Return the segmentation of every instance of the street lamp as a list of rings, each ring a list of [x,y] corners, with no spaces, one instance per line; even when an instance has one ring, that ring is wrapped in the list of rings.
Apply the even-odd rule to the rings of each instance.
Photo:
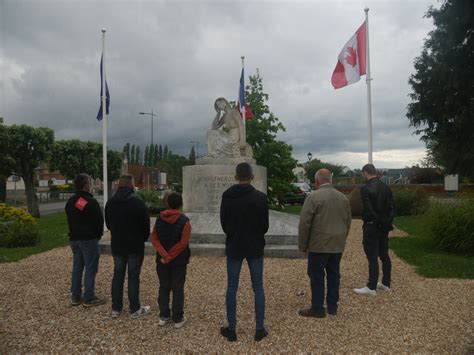
[[[312,153],[310,152],[307,153],[308,162],[310,162],[312,159]]]
[[[191,144],[195,144],[196,146],[196,158],[200,157],[199,156],[199,141],[197,137],[196,140],[197,141],[190,141]]]
[[[151,117],[151,145],[153,145],[153,121],[154,117],[157,117],[157,115],[153,113],[153,108],[152,108],[150,113],[143,112],[139,112],[140,115],[150,115]]]

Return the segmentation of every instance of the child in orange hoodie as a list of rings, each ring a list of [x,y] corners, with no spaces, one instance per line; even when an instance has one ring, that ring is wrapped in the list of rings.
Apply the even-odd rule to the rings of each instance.
[[[158,303],[160,311],[160,316],[159,325],[163,326],[173,321],[175,328],[181,328],[186,321],[183,310],[184,308],[184,288],[187,266],[190,257],[189,240],[191,232],[191,226],[188,217],[179,211],[183,204],[181,194],[173,192],[165,197],[166,205],[167,209],[161,212],[157,219],[151,235],[151,241],[153,246],[156,251],[156,269],[160,284],[159,288]],[[169,306],[171,290],[173,294],[171,311]]]

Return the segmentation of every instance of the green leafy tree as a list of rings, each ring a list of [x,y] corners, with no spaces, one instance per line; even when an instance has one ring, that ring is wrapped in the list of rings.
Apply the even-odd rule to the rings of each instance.
[[[458,173],[465,176],[474,177],[474,56],[474,2],[470,0],[445,0],[439,9],[430,7],[426,16],[433,19],[435,29],[427,35],[421,55],[415,59],[414,64],[416,72],[408,79],[413,91],[410,95],[413,102],[408,105],[407,116],[412,126],[416,128],[416,132],[426,144],[430,155],[436,163],[445,168],[446,173]]]
[[[132,159],[130,162],[131,165],[135,165],[136,163],[135,159],[136,155],[136,147],[134,143],[131,148],[131,154],[130,152]]]
[[[194,146],[192,146],[189,155],[188,159],[190,164],[193,165],[195,164],[196,156]]]
[[[8,127],[8,135],[10,144],[8,146],[9,153],[14,162],[14,169],[22,178],[25,184],[25,190],[27,202],[28,212],[35,217],[40,217],[38,201],[36,194],[36,176],[35,169],[43,162],[48,161],[53,147],[54,139],[54,131],[45,127],[36,128],[26,125],[14,125]]]
[[[309,162],[305,163],[306,173],[307,178],[314,184],[315,183],[314,178],[315,174],[319,169],[323,169],[324,168],[330,170],[333,174],[334,177],[337,177],[343,175],[343,171],[344,167],[343,165],[324,162],[323,162],[319,159],[314,159]]]
[[[165,145],[163,150],[163,154],[162,159],[166,159],[164,160],[168,159],[168,147],[169,146]]]
[[[141,160],[141,155],[140,146],[137,146],[136,148],[135,155],[134,164],[139,165],[143,164],[142,163]]]
[[[267,175],[269,190],[269,198],[291,190],[291,182],[295,179],[292,170],[296,165],[296,160],[292,158],[292,147],[285,142],[277,140],[276,136],[279,131],[285,131],[285,127],[271,111],[267,103],[270,96],[263,91],[263,83],[262,78],[257,71],[257,74],[249,77],[250,84],[246,88],[246,99],[249,104],[255,117],[246,121],[247,141],[253,148],[254,156],[258,164],[267,167]]]
[[[149,166],[149,146],[147,146],[145,147],[144,160],[144,166]]]
[[[14,161],[9,152],[9,147],[10,141],[8,131],[8,127],[4,125],[0,121],[0,202],[5,202],[6,198],[6,186],[8,177],[11,175],[14,169]]]
[[[163,158],[163,151],[162,146],[160,143],[158,150],[158,161],[161,161]]]
[[[54,143],[51,157],[49,163],[51,170],[57,170],[68,179],[71,180],[79,173],[85,173],[95,178],[103,176],[100,167],[100,162],[102,159],[102,151],[99,152],[99,144],[95,142],[75,140],[59,140]]]

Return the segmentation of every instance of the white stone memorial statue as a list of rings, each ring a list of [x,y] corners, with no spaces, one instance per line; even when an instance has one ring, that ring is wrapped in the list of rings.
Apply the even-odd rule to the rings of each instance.
[[[208,151],[207,157],[212,158],[226,158],[252,157],[252,150],[250,146],[245,140],[245,130],[242,118],[236,109],[232,107],[226,99],[221,97],[216,100],[214,106],[217,113],[212,123],[211,128],[207,133],[206,140]]]

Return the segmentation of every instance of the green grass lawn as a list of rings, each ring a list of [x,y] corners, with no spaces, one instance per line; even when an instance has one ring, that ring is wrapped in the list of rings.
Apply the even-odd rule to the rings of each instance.
[[[423,222],[423,216],[404,216],[395,218],[394,224],[400,229],[408,233],[409,237],[390,238],[390,246],[396,255],[415,266],[417,273],[425,277],[432,278],[451,278],[474,279],[474,257],[470,256],[457,255],[439,251],[432,247],[427,230]]]
[[[18,261],[31,255],[49,250],[54,248],[68,245],[68,239],[67,232],[68,230],[66,217],[65,213],[58,213],[40,217],[42,218],[37,219],[39,227],[40,241],[38,245],[29,247],[13,248],[0,248],[0,262],[7,262]]]

